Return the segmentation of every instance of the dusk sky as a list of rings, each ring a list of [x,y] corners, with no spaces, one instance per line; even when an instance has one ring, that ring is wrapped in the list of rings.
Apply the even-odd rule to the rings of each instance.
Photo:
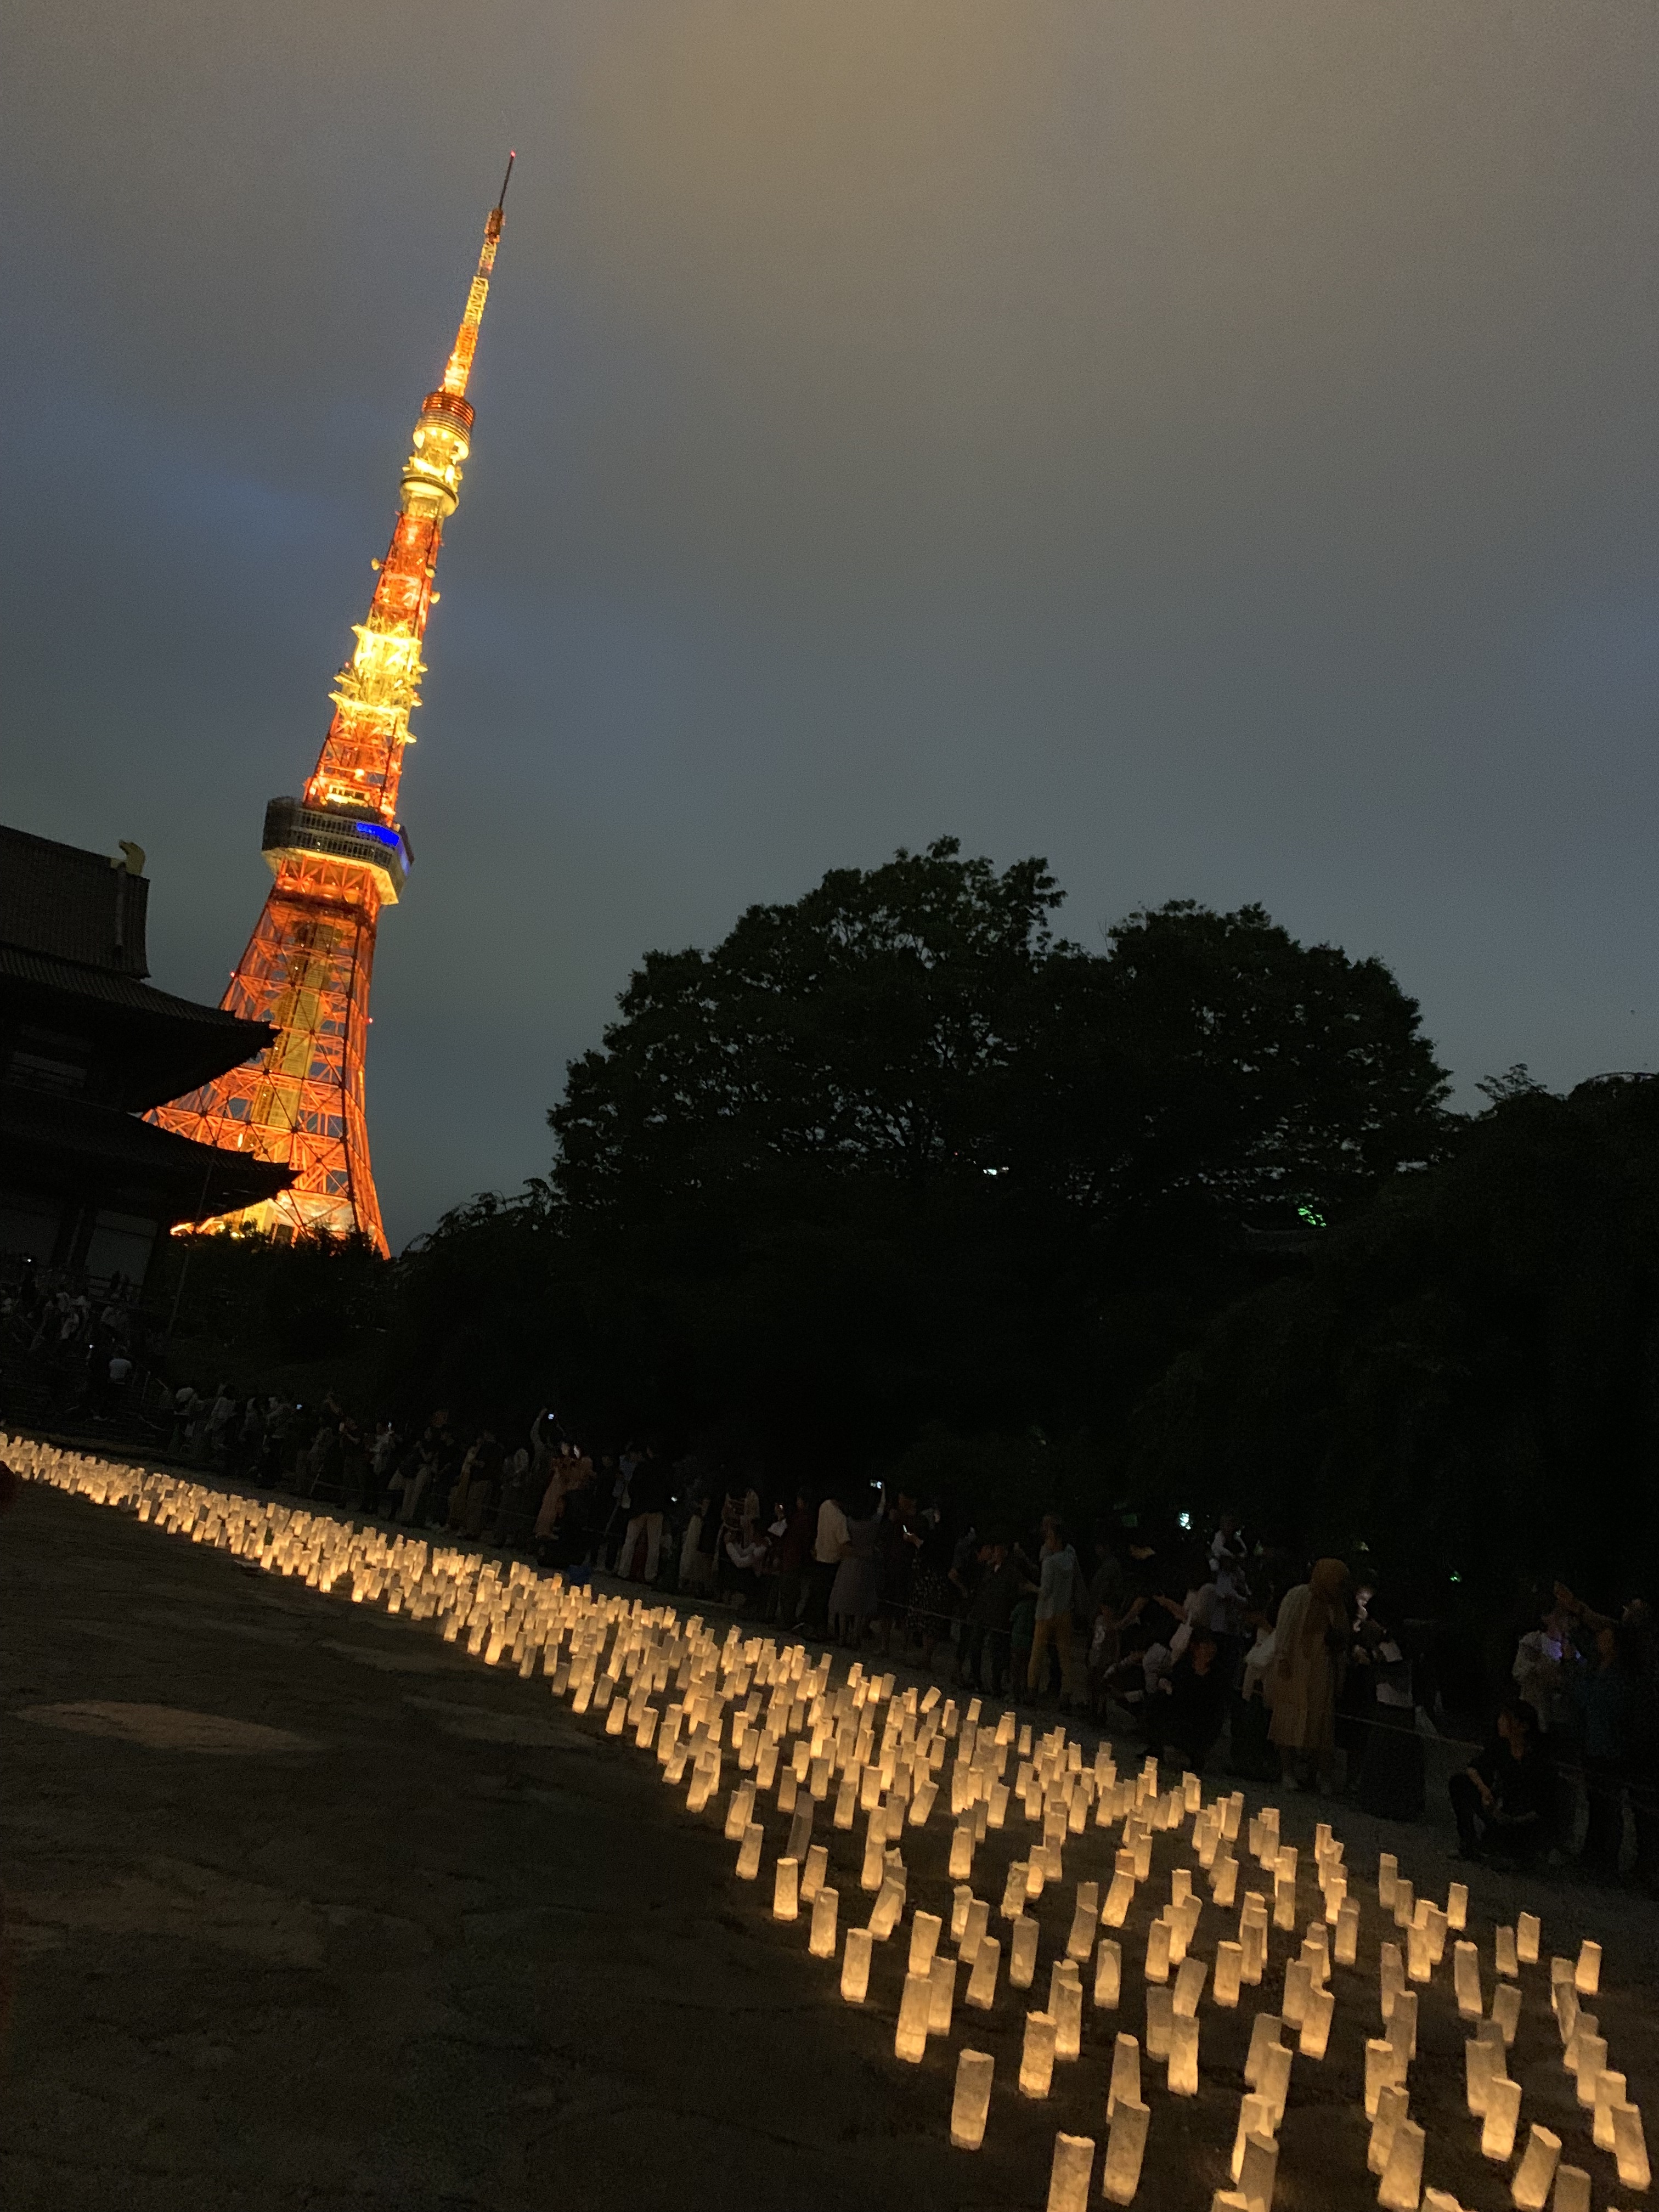
[[[3,43],[5,733],[0,819],[79,844],[147,849],[155,981],[216,1000],[270,882],[258,848],[265,799],[302,783],[392,522],[408,431],[446,356],[508,145],[520,155],[472,392],[479,415],[462,507],[448,530],[402,806],[418,862],[408,897],[381,924],[368,1081],[374,1168],[394,1247],[471,1193],[545,1169],[545,1111],[647,947],[713,943],[745,907],[949,831],[1000,862],[1043,853],[1069,893],[1060,926],[1085,942],[1145,902],[1261,901],[1297,935],[1382,956],[1413,994],[1459,1091],[1518,1060],[1553,1085],[1659,1062],[1658,340],[1659,13],[1642,5],[1404,0],[539,0],[529,6],[374,0],[13,0]]]

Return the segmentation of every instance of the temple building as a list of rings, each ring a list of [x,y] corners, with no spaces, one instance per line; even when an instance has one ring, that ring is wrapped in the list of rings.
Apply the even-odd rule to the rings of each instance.
[[[167,994],[147,982],[144,855],[133,845],[111,857],[0,825],[0,1267],[31,1261],[101,1282],[117,1274],[141,1286],[159,1238],[177,1224],[200,1221],[272,1198],[293,1180],[289,1168],[192,1140],[138,1118],[264,1051],[276,1034],[269,1025]]]

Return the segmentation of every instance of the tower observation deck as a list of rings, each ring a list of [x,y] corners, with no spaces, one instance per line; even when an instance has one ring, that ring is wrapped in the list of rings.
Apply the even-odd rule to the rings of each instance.
[[[444,524],[458,506],[475,415],[465,394],[503,223],[507,181],[487,222],[477,270],[441,383],[423,399],[402,472],[398,514],[366,619],[355,626],[356,647],[330,697],[335,711],[313,771],[298,796],[274,798],[267,806],[261,848],[275,881],[221,1004],[227,1012],[272,1024],[277,1035],[257,1058],[150,1114],[150,1121],[190,1138],[292,1167],[295,1182],[272,1200],[216,1220],[210,1226],[366,1236],[383,1252],[387,1249],[371,1170],[366,1122],[364,1069],[370,985],[379,912],[403,896],[413,860],[397,810],[404,756],[424,665],[421,656]]]

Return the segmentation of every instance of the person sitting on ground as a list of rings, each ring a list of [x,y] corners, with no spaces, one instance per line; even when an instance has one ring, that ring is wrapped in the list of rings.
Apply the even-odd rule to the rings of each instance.
[[[1194,1629],[1184,1650],[1147,1699],[1146,1725],[1149,1742],[1160,1754],[1169,1746],[1180,1753],[1192,1771],[1200,1773],[1220,1733],[1226,1707],[1227,1684],[1218,1662],[1218,1644],[1213,1632],[1206,1626]]]
[[[1449,1778],[1449,1790],[1459,1831],[1461,1858],[1477,1860],[1491,1856],[1530,1866],[1548,1844],[1553,1794],[1553,1771],[1540,1739],[1536,1713],[1528,1702],[1512,1698],[1498,1714],[1495,1740],[1467,1768]]]

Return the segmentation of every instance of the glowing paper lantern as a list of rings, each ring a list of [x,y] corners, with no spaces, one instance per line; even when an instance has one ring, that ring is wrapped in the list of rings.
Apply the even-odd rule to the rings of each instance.
[[[989,2010],[994,2004],[999,1972],[1001,1947],[1000,1940],[986,1936],[980,1942],[975,1955],[965,2001],[977,2009]]]
[[[1489,2087],[1480,2145],[1482,2154],[1495,2162],[1506,2163],[1512,2153],[1519,2118],[1522,2093],[1521,2084],[1504,2076],[1494,2076]]]
[[[1046,2212],[1086,2212],[1095,2149],[1094,2139],[1060,2133],[1056,2135]]]
[[[890,1937],[898,1922],[902,1908],[904,1893],[902,1887],[894,1879],[890,1870],[886,1875],[872,1911],[868,1930],[872,1941],[884,1942]]]
[[[1639,2109],[1633,2102],[1621,2101],[1611,2106],[1619,2181],[1625,2185],[1644,2191],[1650,2185],[1650,2168]]]
[[[1516,1926],[1516,1946],[1518,1962],[1524,1964],[1536,1964],[1539,1959],[1541,1934],[1540,1920],[1537,1915],[1523,1911],[1518,1914]]]
[[[1575,2069],[1577,2081],[1577,2100],[1581,2106],[1593,2108],[1595,2101],[1596,2084],[1606,2066],[1607,2050],[1607,2039],[1597,2033],[1583,2033],[1582,2028],[1577,2039]]]
[[[1055,2024],[1055,2057],[1062,2061],[1075,2061],[1080,2055],[1082,2012],[1082,1987],[1073,1961],[1060,1962],[1065,1972],[1051,1991],[1049,2010]]]
[[[1144,1964],[1145,1977],[1149,1984],[1167,1984],[1170,1969],[1170,1928],[1167,1923],[1160,1919],[1152,1923],[1148,1930]]]
[[[1473,2117],[1483,2118],[1487,2111],[1493,2081],[1503,2072],[1503,2046],[1479,2036],[1466,2042],[1466,2093],[1468,2111]]]
[[[953,1881],[965,1881],[971,1872],[975,1845],[975,1832],[972,1820],[958,1822],[953,1832],[948,1869],[950,1878]]]
[[[1167,2086],[1171,2095],[1197,2096],[1199,2086],[1200,2023],[1195,2016],[1177,2014],[1172,2021],[1168,2059]]]
[[[1574,1986],[1581,1996],[1594,1996],[1598,1992],[1602,1950],[1599,1944],[1587,1938],[1583,1941],[1575,1968]]]
[[[1282,2044],[1269,2046],[1263,2057],[1261,2081],[1257,2094],[1269,2103],[1273,2111],[1275,2136],[1284,2116],[1292,2064],[1292,2052]]]
[[[866,1929],[848,1928],[845,1937],[841,1990],[843,2001],[861,2004],[866,1997],[872,1946],[870,1933]]]
[[[1556,2170],[1553,2191],[1551,2202],[1553,2212],[1591,2212],[1591,2192],[1590,2176],[1587,2170],[1567,2165],[1559,2165]]]
[[[958,1948],[962,1961],[971,1966],[976,1957],[980,1945],[985,1940],[988,1928],[989,1905],[987,1899],[974,1897],[970,1900]]]
[[[895,2033],[895,2056],[908,2063],[919,2063],[925,2054],[932,2001],[930,1974],[907,1972]]]
[[[1010,1977],[1011,1986],[1019,1989],[1030,1989],[1034,1977],[1039,1936],[1038,1923],[1031,1917],[1023,1915],[1012,1922]]]
[[[1212,1997],[1218,2007],[1235,2009],[1239,2002],[1243,1948],[1237,1942],[1224,1940],[1218,1943]]]
[[[1212,1893],[1217,1905],[1224,1909],[1231,1908],[1234,1902],[1238,1871],[1238,1862],[1229,1856],[1226,1859],[1217,1858],[1212,1879]]]
[[[1468,1886],[1462,1882],[1454,1881],[1449,1884],[1446,1913],[1449,1928],[1455,1932],[1462,1933],[1467,1925],[1468,1898]]]
[[[1115,2009],[1120,2002],[1121,1982],[1121,1948],[1114,1941],[1103,1937],[1097,1948],[1094,1985],[1094,2004],[1099,2009]]]
[[[951,1939],[960,1946],[965,1931],[968,1913],[973,1901],[973,1892],[967,1883],[960,1882],[954,1887],[951,1923]]]
[[[1237,2190],[1251,2212],[1271,2212],[1276,2175],[1278,2145],[1276,2136],[1250,2134],[1246,2139]]]
[[[937,1949],[942,1927],[939,1917],[920,1910],[913,1917],[908,1958],[908,1972],[925,1973],[929,1970]]]
[[[1008,1869],[1000,1912],[1003,1919],[1014,1920],[1024,1913],[1027,1893],[1026,1886],[1030,1863],[1015,1860]]]
[[[928,2031],[931,2036],[948,2037],[951,2029],[954,2006],[957,1963],[945,1955],[934,1957],[930,1968],[931,1999]]]
[[[1484,2008],[1480,1983],[1478,1948],[1473,1942],[1460,1941],[1454,1948],[1454,1983],[1456,2002],[1460,2015],[1466,2020],[1479,2020],[1483,2016]]]
[[[1404,2118],[1395,2127],[1387,2162],[1379,2184],[1378,2202],[1384,2212],[1418,2212],[1421,2191],[1421,2177],[1425,2134],[1421,2125]]]
[[[1511,2183],[1511,2198],[1517,2212],[1544,2212],[1560,2153],[1560,2139],[1549,2130],[1534,2124],[1530,2128],[1525,2149]]]
[[[1408,2063],[1416,2056],[1418,2015],[1418,1998],[1416,1990],[1403,1990],[1396,1996],[1388,2025],[1389,2038],[1402,2062]]]
[[[1173,2019],[1172,1994],[1167,1986],[1149,1984],[1146,1991],[1146,2048],[1148,2057],[1166,2061],[1170,2051]]]
[[[1173,1996],[1173,2009],[1176,2017],[1191,2017],[1195,2016],[1207,1976],[1206,1963],[1200,1959],[1189,1958],[1182,1961],[1176,1976]]]
[[[1110,2123],[1121,2102],[1138,2103],[1140,2098],[1139,2048],[1135,2037],[1119,2033],[1115,2041],[1113,2062],[1107,2100],[1107,2119]]]
[[[1114,1928],[1121,1928],[1133,1897],[1135,1884],[1133,1875],[1119,1872],[1114,1875],[1101,1916],[1103,1924]]]
[[[1252,2021],[1250,2041],[1243,2069],[1243,2077],[1248,2087],[1254,2090],[1260,2087],[1267,2051],[1281,2042],[1283,2022],[1279,2016],[1258,2013]]]
[[[833,1888],[821,1885],[814,1897],[809,1943],[810,1955],[828,1960],[834,1957],[837,1943],[838,1892]]]
[[[763,1840],[763,1830],[758,1823],[751,1823],[745,1830],[737,1863],[736,1871],[738,1878],[752,1881],[758,1875]]]
[[[1611,2107],[1626,2100],[1627,2084],[1626,2075],[1604,2068],[1596,2083],[1593,2138],[1595,2148],[1612,2154],[1616,2147]]]
[[[1495,1967],[1498,1974],[1513,1978],[1518,1975],[1519,1966],[1516,1949],[1516,1929],[1508,1926],[1500,1926],[1496,1929],[1495,1949]]]
[[[1231,2176],[1236,2184],[1242,2176],[1246,2143],[1249,2135],[1257,2134],[1271,2136],[1273,2133],[1272,2112],[1267,2101],[1248,2091],[1242,2099],[1231,2160]]]
[[[1389,2084],[1382,2089],[1372,2125],[1368,2150],[1369,2170],[1380,2176],[1386,2171],[1395,2135],[1401,2123],[1408,2118],[1408,2101],[1404,2089]]]
[[[1521,2012],[1522,1993],[1514,1983],[1500,1983],[1495,1990],[1491,2020],[1499,2029],[1505,2045],[1512,2045]]]
[[[800,1879],[799,1896],[802,1903],[814,1903],[823,1885],[827,1871],[827,1849],[822,1845],[812,1845],[807,1852]]]
[[[978,2151],[983,2142],[995,2063],[992,2054],[964,2048],[958,2057],[949,2133],[954,2148]]]
[[[1022,2094],[1036,2100],[1047,2099],[1050,2090],[1054,2057],[1055,2026],[1052,2017],[1044,2012],[1031,2012],[1026,2015],[1018,2085]]]
[[[1287,2025],[1299,2028],[1306,2013],[1310,1995],[1310,1976],[1306,1964],[1299,1959],[1286,1962],[1280,2014]]]
[[[1088,1958],[1093,1948],[1098,1926],[1098,1912],[1092,1901],[1086,1904],[1080,1899],[1076,1908],[1066,1946],[1067,1955],[1079,1963]]]
[[[1321,2061],[1325,2057],[1334,2009],[1334,1992],[1322,1987],[1311,1992],[1302,2024],[1298,2047],[1302,2056]]]
[[[1101,2193],[1108,2203],[1124,2206],[1133,2203],[1138,2190],[1150,2118],[1150,2108],[1137,2100],[1120,2099],[1111,2118]]]

